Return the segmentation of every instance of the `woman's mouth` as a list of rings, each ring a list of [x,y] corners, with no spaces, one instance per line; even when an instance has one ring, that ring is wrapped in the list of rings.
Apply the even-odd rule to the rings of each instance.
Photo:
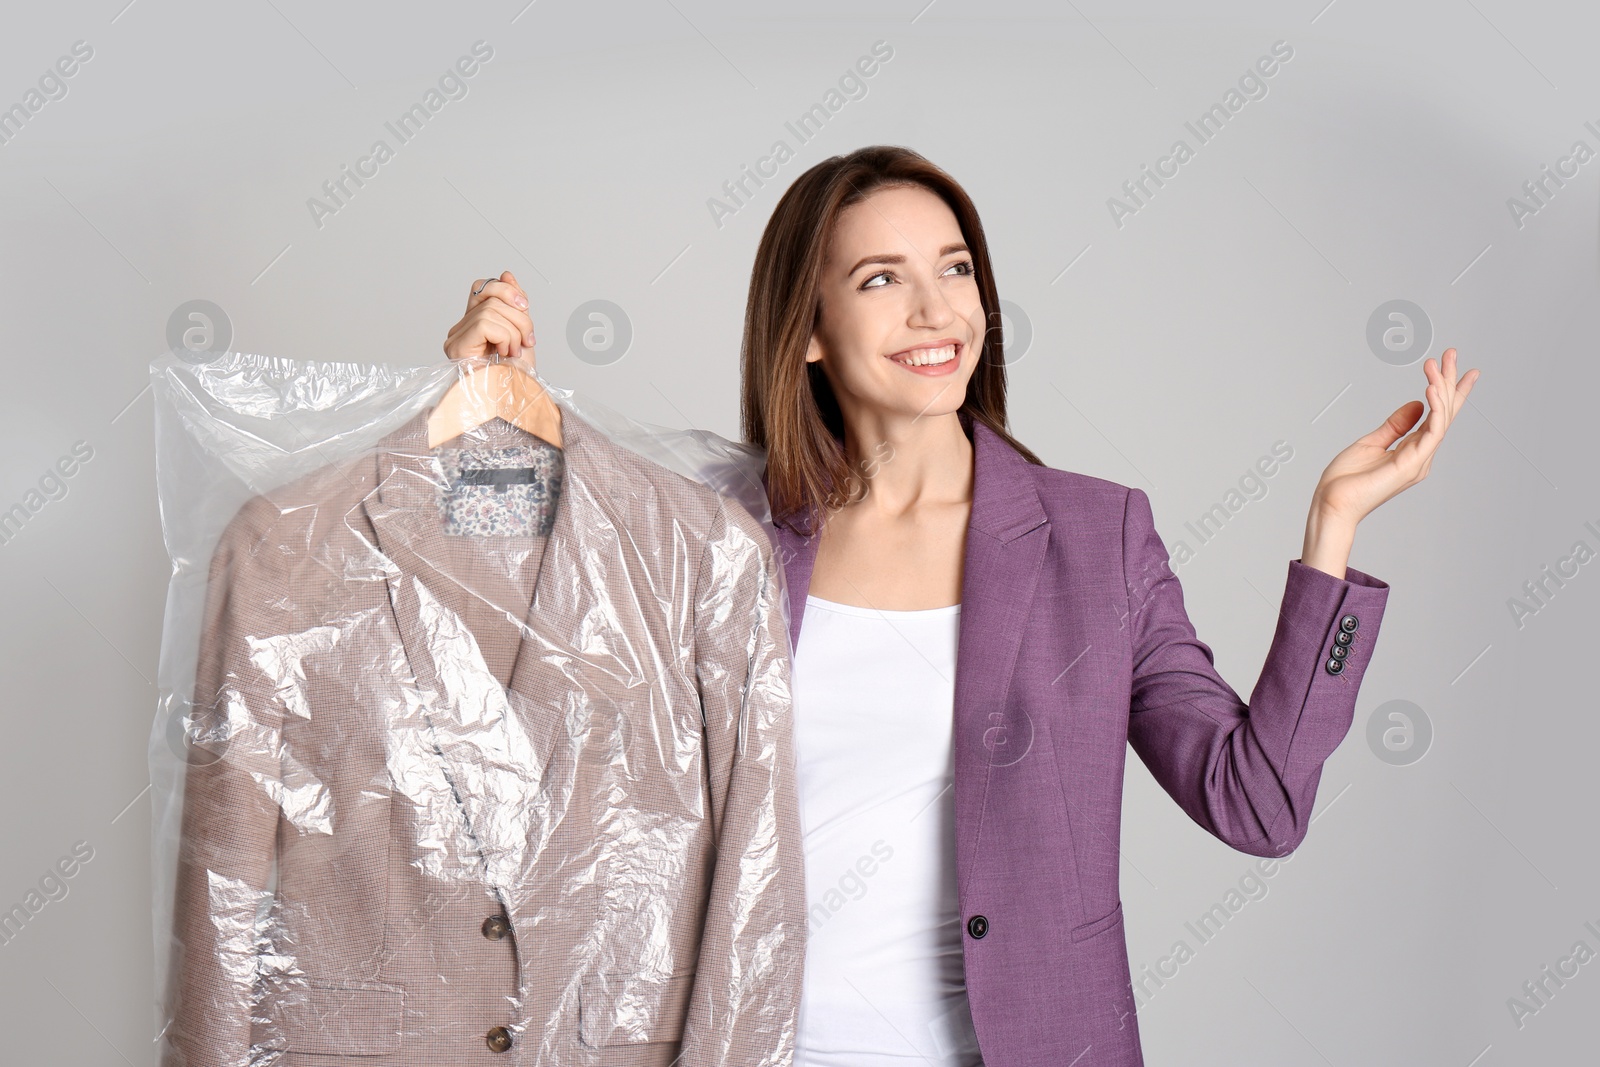
[[[958,340],[943,339],[928,345],[918,346],[885,357],[909,371],[924,376],[935,376],[951,373],[958,367],[963,345]]]

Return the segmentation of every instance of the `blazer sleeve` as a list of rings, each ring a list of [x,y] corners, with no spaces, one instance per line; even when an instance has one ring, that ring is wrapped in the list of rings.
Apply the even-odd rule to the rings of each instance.
[[[1125,620],[1132,641],[1132,681],[1128,741],[1160,784],[1199,825],[1235,849],[1257,856],[1282,857],[1293,851],[1306,836],[1323,765],[1350,728],[1361,681],[1376,643],[1389,591],[1387,583],[1351,567],[1343,580],[1296,560],[1290,561],[1276,631],[1248,706],[1217,672],[1211,648],[1199,639],[1186,613],[1181,586],[1155,527],[1148,496],[1136,487],[1128,492],[1123,522],[1124,576],[1128,591]],[[1327,669],[1337,646],[1346,650],[1336,674]],[[1336,638],[1348,631],[1348,645]]]
[[[281,723],[278,697],[261,664],[287,633],[284,586],[274,578],[264,535],[277,515],[273,505],[256,496],[229,523],[210,562],[192,710],[175,887],[167,1013],[161,1060],[165,1067],[244,1067],[251,1062],[252,1020],[260,954],[256,946],[258,907],[267,899],[282,792],[279,756]]]
[[[704,552],[696,596],[697,675],[703,710],[716,857],[695,978],[678,1063],[684,1067],[776,1067],[793,1063],[805,937],[805,894],[792,734],[789,648],[780,567],[765,531],[741,505],[723,499]]]

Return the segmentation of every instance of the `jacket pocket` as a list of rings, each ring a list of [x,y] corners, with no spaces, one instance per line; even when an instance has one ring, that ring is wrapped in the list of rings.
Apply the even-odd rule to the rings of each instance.
[[[255,1043],[267,1048],[327,1055],[373,1055],[396,1051],[400,1047],[403,1022],[404,993],[401,987],[366,983],[340,983],[292,980],[262,999],[264,1022],[256,1027]]]
[[[1122,905],[1120,901],[1111,911],[1102,916],[1074,928],[1071,935],[1073,942],[1080,942],[1112,928],[1122,921],[1123,915]]]
[[[581,985],[579,1031],[580,1042],[589,1047],[611,1047],[653,1042],[675,1042],[681,1039],[695,972],[687,972],[662,979],[628,974],[598,975],[585,978]]]

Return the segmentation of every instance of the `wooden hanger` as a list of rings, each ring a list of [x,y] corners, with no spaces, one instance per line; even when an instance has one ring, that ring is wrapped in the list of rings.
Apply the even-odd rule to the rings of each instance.
[[[467,372],[447,390],[428,418],[428,447],[432,448],[498,417],[558,447],[562,447],[560,409],[532,373],[521,369],[520,362],[502,361],[498,352],[492,352],[488,366]]]

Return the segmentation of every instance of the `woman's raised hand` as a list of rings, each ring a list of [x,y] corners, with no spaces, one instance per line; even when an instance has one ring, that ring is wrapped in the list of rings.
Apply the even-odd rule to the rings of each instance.
[[[1328,515],[1352,526],[1389,498],[1426,478],[1433,458],[1448,429],[1480,375],[1476,368],[1458,377],[1456,349],[1447,348],[1439,362],[1429,358],[1422,367],[1429,384],[1425,391],[1427,418],[1418,425],[1418,418],[1424,414],[1424,402],[1413,399],[1395,410],[1383,424],[1339,453],[1324,471],[1314,495],[1314,510],[1320,505]]]
[[[450,359],[485,358],[492,351],[505,358],[517,358],[525,351],[529,364],[533,364],[536,339],[526,296],[511,271],[504,271],[497,280],[474,280],[469,289],[482,289],[474,294],[469,292],[466,312],[460,320],[450,328],[442,348]]]

